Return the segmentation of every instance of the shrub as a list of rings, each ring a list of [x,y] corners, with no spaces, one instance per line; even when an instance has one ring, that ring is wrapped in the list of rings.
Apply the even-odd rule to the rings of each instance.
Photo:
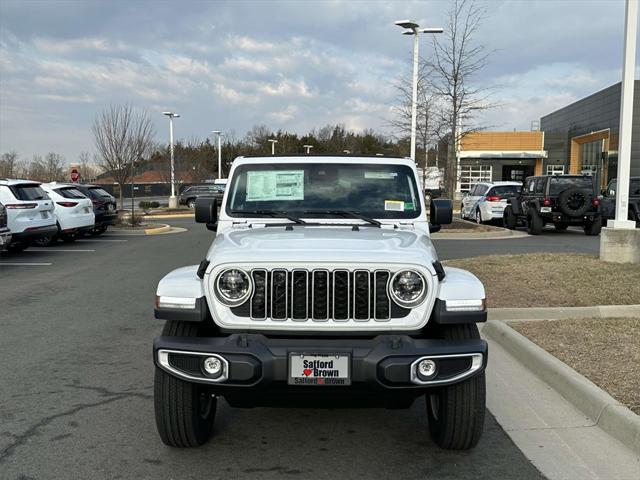
[[[142,201],[140,202],[139,203],[139,208],[141,208],[146,214],[150,210],[154,208],[158,208],[160,206],[159,202],[155,201]]]

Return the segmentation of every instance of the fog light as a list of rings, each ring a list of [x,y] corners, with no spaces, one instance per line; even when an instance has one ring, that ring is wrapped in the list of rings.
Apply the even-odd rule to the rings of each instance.
[[[437,365],[435,361],[430,359],[423,359],[418,363],[417,368],[417,373],[418,377],[422,380],[429,380],[433,378],[437,373]]]
[[[223,367],[224,369],[223,363],[220,358],[216,357],[206,357],[203,362],[202,366],[204,373],[211,377],[215,378],[220,376],[223,372]]]

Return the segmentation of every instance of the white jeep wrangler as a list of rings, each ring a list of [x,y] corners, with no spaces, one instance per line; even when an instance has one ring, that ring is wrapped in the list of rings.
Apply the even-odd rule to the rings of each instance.
[[[476,323],[486,321],[485,292],[482,283],[469,272],[441,266],[429,235],[452,220],[452,208],[449,200],[432,200],[428,218],[414,162],[407,158],[312,156],[241,158],[235,159],[219,214],[216,198],[198,198],[195,219],[217,233],[202,263],[174,270],[158,283],[155,317],[167,321],[161,336],[154,340],[156,425],[163,442],[173,447],[193,447],[205,443],[211,435],[218,396],[234,407],[275,406],[333,407],[338,406],[408,408],[418,397],[425,397],[430,434],[437,445],[449,449],[468,449],[477,445],[484,423],[487,343],[480,339]]]

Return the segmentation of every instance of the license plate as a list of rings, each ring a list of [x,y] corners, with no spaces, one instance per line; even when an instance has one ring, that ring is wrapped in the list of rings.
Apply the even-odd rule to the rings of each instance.
[[[339,386],[346,386],[351,384],[350,375],[350,355],[346,354],[309,354],[291,353],[289,357],[289,371],[288,384],[293,385]]]
[[[541,207],[540,211],[543,213],[550,213],[552,211],[551,207]]]

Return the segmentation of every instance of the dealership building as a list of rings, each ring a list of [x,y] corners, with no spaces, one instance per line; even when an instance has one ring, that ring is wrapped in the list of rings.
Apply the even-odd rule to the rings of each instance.
[[[540,129],[544,134],[544,147],[548,154],[548,164],[563,164],[567,173],[578,174],[582,173],[595,175],[599,186],[604,187],[608,181],[617,176],[618,145],[620,118],[621,83],[617,83],[541,118]],[[634,99],[631,153],[631,176],[640,176],[640,100],[640,81],[636,80],[634,87]]]
[[[474,183],[506,180],[521,181],[527,176],[545,174],[586,174],[595,176],[598,187],[605,187],[609,181],[617,176],[618,147],[620,116],[621,84],[618,83],[542,117],[539,123],[539,131],[490,132],[486,131],[468,133],[461,139],[458,150],[459,173],[458,192],[467,192]],[[631,176],[640,176],[640,81],[635,80],[631,156]]]

